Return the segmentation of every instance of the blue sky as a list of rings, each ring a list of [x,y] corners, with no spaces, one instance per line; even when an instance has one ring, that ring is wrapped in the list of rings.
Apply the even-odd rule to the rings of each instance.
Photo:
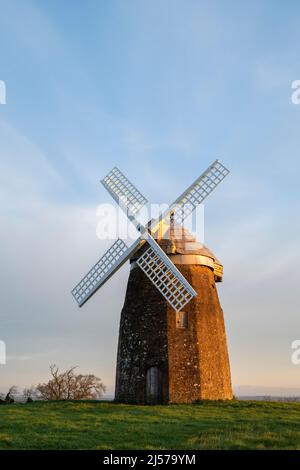
[[[300,78],[299,45],[300,2],[260,1],[146,1],[138,0],[114,1],[0,0],[0,80],[6,81],[7,105],[0,105],[0,250],[2,268],[0,274],[2,292],[0,338],[7,342],[8,364],[0,367],[0,389],[16,382],[20,387],[46,379],[48,364],[55,362],[63,367],[78,364],[81,371],[92,371],[103,377],[112,393],[119,315],[124,298],[128,267],[124,268],[80,311],[68,292],[106,247],[95,235],[97,205],[110,199],[98,182],[114,165],[118,165],[152,202],[170,202],[218,156],[231,169],[231,174],[207,203],[205,213],[205,241],[224,263],[225,277],[219,292],[225,315],[234,386],[300,388],[300,367],[290,364],[291,342],[300,337],[299,296],[299,155],[300,106],[291,102],[291,83]]]

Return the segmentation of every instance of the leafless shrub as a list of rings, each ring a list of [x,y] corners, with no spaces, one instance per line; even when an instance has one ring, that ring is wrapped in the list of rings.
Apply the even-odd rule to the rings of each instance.
[[[40,398],[46,400],[79,400],[98,399],[102,396],[106,389],[105,385],[102,383],[101,379],[92,374],[83,375],[81,374],[75,374],[76,367],[72,367],[64,372],[60,372],[59,368],[55,365],[50,365],[51,378],[47,383],[38,385],[36,389]]]
[[[25,388],[23,391],[22,395],[24,400],[29,401],[31,401],[38,398],[38,392],[36,388],[37,387],[32,386],[29,388]]]

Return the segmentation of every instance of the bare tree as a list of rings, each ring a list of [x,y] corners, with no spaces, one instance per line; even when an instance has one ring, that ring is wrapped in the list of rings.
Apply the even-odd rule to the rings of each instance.
[[[31,388],[26,388],[23,390],[23,394],[22,394],[24,399],[28,402],[32,402],[33,400],[37,398],[38,393],[35,387],[33,386],[29,387]]]
[[[91,374],[85,375],[79,374],[75,374],[76,367],[73,367],[61,373],[56,365],[50,365],[51,378],[47,383],[38,385],[36,389],[41,399],[48,400],[71,400],[94,399],[98,399],[102,396],[106,389],[105,385],[102,383],[101,379]]]

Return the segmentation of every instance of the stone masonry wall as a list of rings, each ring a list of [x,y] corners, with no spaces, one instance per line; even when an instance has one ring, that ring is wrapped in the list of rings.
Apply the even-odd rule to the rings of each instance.
[[[175,403],[192,402],[198,399],[208,399],[217,400],[232,399],[232,393],[230,371],[223,314],[220,304],[212,270],[206,266],[192,265],[177,265],[178,268],[197,292],[197,296],[182,309],[188,314],[188,328],[184,330],[176,328],[173,309],[168,306],[168,323],[169,401]]]
[[[145,404],[146,400],[146,372],[149,367],[158,366],[162,373],[162,391],[161,402],[168,403],[168,353],[167,330],[167,306],[165,300],[140,269],[137,268],[130,272],[125,301],[121,314],[117,362],[116,385],[116,399],[125,402]]]
[[[230,372],[223,315],[219,300],[212,270],[206,266],[194,265],[177,265],[178,268],[198,293],[197,297],[187,304],[184,310],[188,316],[188,329],[180,329],[176,327],[176,314],[158,291],[139,268],[133,269],[130,274],[124,306],[121,314],[117,364],[116,387],[116,399],[121,401],[142,404],[146,403],[146,372],[149,367],[157,366],[161,369],[162,387],[160,399],[161,403],[188,403],[200,399],[232,399]]]

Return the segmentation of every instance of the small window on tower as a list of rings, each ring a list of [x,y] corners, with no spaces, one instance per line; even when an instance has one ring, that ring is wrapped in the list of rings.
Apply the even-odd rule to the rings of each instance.
[[[187,312],[179,311],[177,312],[176,313],[176,327],[180,329],[187,329],[188,325],[188,316]]]

